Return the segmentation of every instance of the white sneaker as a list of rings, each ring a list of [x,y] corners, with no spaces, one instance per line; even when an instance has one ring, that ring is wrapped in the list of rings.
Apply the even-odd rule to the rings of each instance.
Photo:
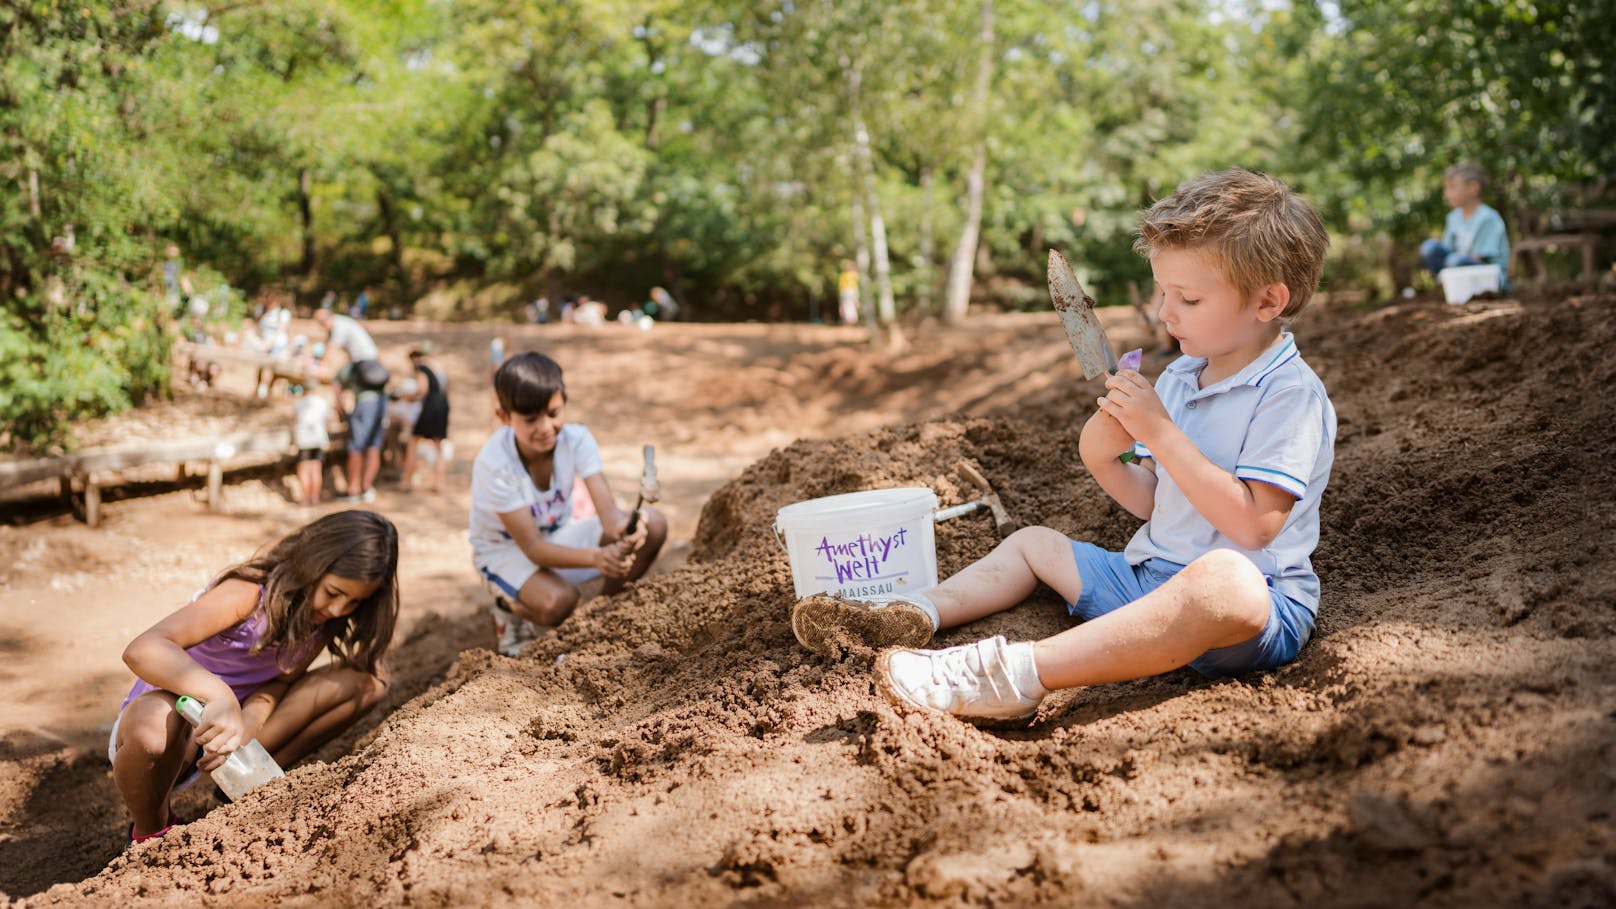
[[[538,636],[535,627],[525,619],[506,608],[503,600],[499,600],[491,609],[496,633],[496,649],[503,655],[513,657],[517,656],[525,644],[533,640]]]
[[[794,636],[805,648],[825,656],[837,656],[843,647],[836,642],[837,637],[851,638],[875,649],[895,646],[918,647],[929,642],[934,632],[933,621],[919,605],[900,599],[877,601],[856,600],[831,594],[815,594],[797,601],[792,608],[791,620]]]
[[[1002,635],[980,641],[942,650],[893,649],[881,654],[876,665],[877,686],[893,703],[946,712],[967,719],[989,721],[1026,721],[1034,717],[1045,693],[1027,654],[1025,671],[1034,677],[1018,686],[1009,645]]]
[[[374,501],[376,497],[375,489],[372,487],[364,491],[359,498],[363,503],[370,503]]]

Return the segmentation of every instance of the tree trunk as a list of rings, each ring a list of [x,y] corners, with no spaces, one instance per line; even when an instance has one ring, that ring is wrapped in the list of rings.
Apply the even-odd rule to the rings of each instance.
[[[881,204],[874,185],[872,156],[867,132],[861,120],[855,119],[855,133],[859,152],[862,190],[866,206],[869,211],[874,274],[876,285],[876,310],[879,323],[884,326],[890,326],[896,321],[895,302],[892,288],[888,244]]]
[[[391,244],[390,267],[398,287],[402,289],[406,287],[407,278],[402,257],[402,245],[395,210],[385,189],[378,184],[376,192],[379,213],[382,219],[384,231]]]
[[[302,259],[300,265],[300,271],[305,279],[312,279],[315,267],[315,239],[312,221],[312,175],[308,166],[299,169],[298,182],[298,201],[302,230]]]
[[[917,304],[922,316],[930,316],[932,307],[933,279],[932,275],[934,247],[933,202],[933,176],[930,167],[924,167],[919,175],[923,195],[919,224],[918,252],[915,263],[917,274]]]
[[[660,119],[666,108],[666,97],[660,86],[663,81],[658,67],[662,62],[662,56],[654,38],[656,34],[651,16],[647,15],[642,22],[639,32],[646,56],[647,71],[657,78],[644,84],[649,84],[657,94],[647,101],[646,108],[645,147],[651,151],[657,151],[659,144],[658,128]]]
[[[859,277],[859,291],[860,309],[871,332],[871,343],[875,343],[878,337],[878,330],[868,282],[865,278],[869,274],[870,254],[866,234],[865,215],[860,193],[856,188],[852,195],[852,218],[855,240],[855,264]]]
[[[967,208],[965,222],[952,259],[943,312],[944,322],[957,323],[965,317],[970,296],[982,214],[987,158],[987,134],[988,96],[992,80],[994,41],[994,16],[992,0],[983,0],[979,41],[979,56],[977,77],[973,93],[973,107],[977,115],[974,121],[978,134],[972,166],[967,176]]]
[[[902,339],[895,332],[896,315],[890,275],[890,263],[885,225],[880,200],[875,188],[873,157],[870,147],[869,133],[862,118],[860,101],[861,85],[861,63],[853,62],[848,68],[848,82],[854,137],[855,167],[855,196],[862,197],[862,207],[869,211],[876,293],[876,305],[870,317],[876,320],[872,327],[872,344],[877,343],[880,327],[894,333],[892,340],[895,346],[902,346]],[[868,309],[869,294],[861,280],[861,297]],[[865,262],[860,262],[860,274],[869,274]]]
[[[666,98],[660,96],[651,100],[647,105],[647,121],[645,141],[646,148],[651,151],[656,151],[659,146],[658,124],[661,113],[666,109]]]

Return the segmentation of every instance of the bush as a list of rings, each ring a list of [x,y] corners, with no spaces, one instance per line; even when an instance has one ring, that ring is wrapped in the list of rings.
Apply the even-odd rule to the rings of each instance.
[[[0,440],[14,450],[31,451],[71,447],[71,421],[118,412],[168,388],[170,343],[158,298],[98,271],[78,270],[64,278],[54,278],[40,291],[7,301],[0,313]]]

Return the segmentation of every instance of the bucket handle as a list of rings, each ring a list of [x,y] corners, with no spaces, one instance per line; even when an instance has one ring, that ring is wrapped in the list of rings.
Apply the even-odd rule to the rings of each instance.
[[[779,524],[775,524],[772,529],[775,538],[780,547],[781,551],[785,553],[789,556],[789,551],[781,528]]]

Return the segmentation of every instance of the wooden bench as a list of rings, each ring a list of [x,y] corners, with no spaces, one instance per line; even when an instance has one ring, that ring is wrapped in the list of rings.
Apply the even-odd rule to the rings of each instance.
[[[1580,282],[1591,285],[1597,283],[1599,276],[1599,250],[1609,232],[1616,228],[1616,209],[1588,209],[1568,212],[1558,217],[1545,232],[1524,237],[1511,247],[1510,273],[1524,279],[1529,271],[1534,281],[1540,283],[1548,279],[1544,253],[1579,250],[1581,259]]]
[[[303,382],[306,373],[304,361],[300,358],[274,357],[267,354],[223,345],[201,344],[185,341],[175,342],[174,349],[194,361],[221,364],[246,364],[258,369],[269,370],[275,379],[285,379],[291,382]]]
[[[116,481],[118,471],[154,464],[177,464],[183,481],[187,463],[203,462],[207,464],[206,499],[209,510],[216,510],[221,504],[224,463],[244,455],[289,452],[292,440],[290,428],[234,433],[225,435],[154,441],[95,449],[53,457],[0,462],[0,491],[57,478],[63,496],[71,501],[75,480],[83,489],[85,523],[93,527],[100,522],[102,487]],[[342,450],[346,430],[332,433],[332,450]]]

